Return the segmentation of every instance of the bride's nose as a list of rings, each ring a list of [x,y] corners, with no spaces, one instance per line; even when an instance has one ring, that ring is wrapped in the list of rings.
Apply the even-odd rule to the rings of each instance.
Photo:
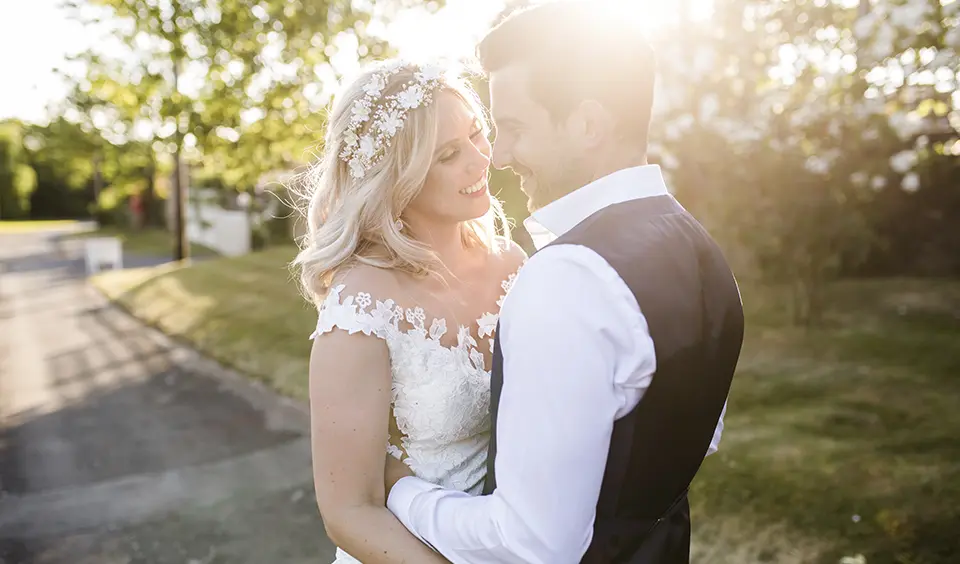
[[[481,148],[474,145],[472,150],[469,156],[468,169],[469,172],[475,174],[479,171],[487,168],[491,162],[490,155]]]

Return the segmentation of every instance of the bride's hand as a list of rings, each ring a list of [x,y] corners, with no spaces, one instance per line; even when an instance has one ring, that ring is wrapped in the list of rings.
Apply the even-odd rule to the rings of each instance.
[[[404,463],[388,453],[386,456],[386,462],[384,472],[385,499],[389,497],[390,492],[395,484],[404,477],[413,476],[413,474],[409,467]]]

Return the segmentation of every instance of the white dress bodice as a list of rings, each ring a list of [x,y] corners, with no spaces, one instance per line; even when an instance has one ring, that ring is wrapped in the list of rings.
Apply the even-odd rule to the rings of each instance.
[[[320,307],[317,327],[311,338],[338,329],[353,333],[360,332],[383,339],[388,347],[392,374],[392,409],[400,436],[387,437],[386,451],[403,460],[417,477],[447,488],[477,494],[482,490],[490,432],[489,408],[490,396],[490,375],[479,347],[486,346],[492,351],[494,333],[499,316],[499,308],[516,275],[515,273],[502,283],[504,294],[497,303],[497,312],[486,313],[476,320],[478,342],[469,326],[458,326],[455,344],[442,344],[441,340],[448,331],[445,318],[428,319],[422,307],[404,308],[391,299],[379,300],[364,292],[347,293],[344,285],[333,287]],[[335,564],[356,563],[356,559],[338,549]]]

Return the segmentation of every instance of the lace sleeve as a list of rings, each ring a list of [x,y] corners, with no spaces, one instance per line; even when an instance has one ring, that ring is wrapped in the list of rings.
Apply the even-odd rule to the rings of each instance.
[[[314,339],[337,328],[353,334],[358,332],[386,339],[391,330],[396,330],[403,310],[391,299],[384,301],[377,300],[372,310],[368,311],[373,302],[371,295],[364,292],[342,297],[345,286],[341,284],[331,289],[319,310],[317,326],[309,338]]]

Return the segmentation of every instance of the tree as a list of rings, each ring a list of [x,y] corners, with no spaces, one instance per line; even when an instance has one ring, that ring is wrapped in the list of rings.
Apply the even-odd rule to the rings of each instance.
[[[35,186],[35,177],[32,170],[27,163],[22,146],[23,125],[16,120],[0,121],[0,219],[4,220],[25,218],[29,216],[29,198]]]
[[[754,270],[762,280],[790,284],[795,320],[806,323],[818,320],[823,284],[863,261],[879,235],[870,223],[870,206],[884,186],[897,184],[916,192],[925,177],[916,170],[921,162],[942,167],[948,160],[947,147],[956,146],[957,130],[944,124],[949,106],[928,92],[923,76],[940,77],[934,90],[956,91],[958,31],[955,5],[932,0],[875,2],[865,14],[862,4],[838,0],[800,3],[747,0],[717,1],[717,19],[707,25],[687,25],[682,46],[673,41],[660,41],[661,78],[651,153],[668,172],[678,195],[718,236],[738,264],[739,274]],[[937,131],[944,141],[936,145],[923,132]],[[927,143],[928,151],[917,152],[918,144]],[[891,73],[901,73],[899,82],[890,80]]]
[[[46,125],[30,125],[24,129],[23,143],[27,162],[35,173],[36,187],[31,196],[31,216],[36,219],[45,218],[75,218],[88,215],[90,204],[95,203],[94,180],[96,169],[96,159],[104,142],[94,133],[85,132],[80,126],[59,118]]]
[[[250,189],[264,172],[297,164],[306,150],[320,141],[311,134],[322,130],[321,108],[329,92],[316,85],[337,74],[329,59],[336,54],[338,37],[354,36],[361,47],[361,55],[379,55],[386,46],[365,32],[370,13],[354,9],[352,1],[290,2],[283,0],[223,0],[215,4],[198,0],[76,0],[68,4],[77,19],[110,23],[115,38],[128,49],[121,57],[89,52],[80,57],[88,71],[79,81],[71,105],[111,141],[133,137],[150,143],[159,159],[172,158],[174,184],[184,181],[183,161],[218,169],[230,184]],[[175,205],[176,258],[184,257],[182,200]],[[181,197],[182,187],[173,189],[175,199]]]

